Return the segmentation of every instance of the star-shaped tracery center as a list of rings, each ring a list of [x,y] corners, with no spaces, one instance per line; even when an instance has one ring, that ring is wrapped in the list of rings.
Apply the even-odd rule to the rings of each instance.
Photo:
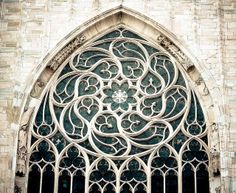
[[[103,101],[106,104],[110,104],[111,111],[112,110],[123,110],[125,111],[129,109],[133,105],[136,103],[135,95],[137,91],[132,85],[127,82],[112,82],[111,84],[103,89],[103,93],[105,94],[105,97]]]
[[[112,96],[113,101],[117,102],[118,103],[122,103],[126,101],[128,97],[127,93],[125,91],[119,90],[117,91],[115,91]]]

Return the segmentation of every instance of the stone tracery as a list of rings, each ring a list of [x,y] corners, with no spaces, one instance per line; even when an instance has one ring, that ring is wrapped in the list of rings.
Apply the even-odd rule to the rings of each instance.
[[[109,189],[117,188],[118,192],[127,191],[135,192],[150,191],[147,181],[150,177],[144,171],[145,159],[141,156],[147,156],[148,161],[161,159],[164,164],[157,163],[149,167],[153,172],[159,170],[158,174],[164,179],[171,175],[175,175],[182,170],[174,165],[163,162],[163,157],[168,160],[167,156],[175,163],[174,159],[182,161],[178,158],[174,158],[174,154],[187,152],[180,148],[188,143],[187,139],[197,137],[201,143],[207,143],[205,122],[203,113],[194,93],[190,88],[188,83],[175,63],[165,52],[158,49],[153,45],[129,30],[119,28],[109,33],[92,43],[79,53],[74,55],[59,75],[54,86],[48,90],[36,117],[32,134],[32,144],[36,149],[30,153],[40,152],[38,140],[44,139],[49,151],[56,148],[55,157],[62,151],[68,150],[67,144],[76,143],[76,155],[85,154],[96,157],[106,156],[111,162],[87,158],[87,162],[91,162],[85,169],[89,169],[93,162],[94,174],[99,168],[99,164],[104,165],[116,175],[114,167],[119,168],[120,179],[116,176],[114,182],[113,175],[108,179],[99,179],[91,173],[89,180],[91,185],[84,189],[90,192],[96,191],[105,192]],[[43,160],[55,170],[59,170],[53,163],[58,161],[52,157],[39,160],[30,160],[30,167],[37,165]],[[119,167],[110,164],[122,159],[130,159]],[[78,174],[72,173],[66,183],[71,184],[72,179]],[[193,160],[184,159],[183,163],[191,165]],[[195,152],[204,151],[207,156],[206,150],[196,147]],[[149,154],[157,149],[159,152],[153,157]],[[206,159],[196,159],[201,164],[205,164]],[[137,176],[133,176],[136,170],[144,172]],[[166,148],[159,149],[162,144],[171,144]],[[59,166],[60,170],[66,170],[65,164]],[[77,171],[77,165],[72,163],[72,168]],[[73,183],[68,187],[75,192]],[[188,150],[192,153],[190,145],[186,145]],[[98,185],[98,180],[103,181],[103,185]],[[122,183],[117,187],[117,180]],[[138,159],[131,159],[134,155]],[[167,186],[163,181],[163,187]],[[45,171],[43,166],[41,172]],[[62,174],[68,176],[67,172]],[[178,135],[179,139],[175,142]]]

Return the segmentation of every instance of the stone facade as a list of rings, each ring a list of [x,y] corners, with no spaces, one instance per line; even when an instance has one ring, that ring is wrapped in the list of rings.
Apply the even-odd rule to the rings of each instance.
[[[149,17],[143,22],[149,22],[149,18],[168,31],[172,38],[179,42],[177,48],[191,54],[191,59],[200,75],[189,74],[200,93],[204,109],[212,109],[215,114],[214,118],[209,117],[209,124],[211,133],[209,139],[212,147],[216,147],[216,151],[212,151],[213,174],[220,167],[221,178],[215,176],[209,180],[214,182],[217,187],[211,188],[211,192],[236,192],[236,132],[235,128],[236,124],[236,66],[234,67],[236,60],[236,0],[230,0],[132,0],[44,0],[29,0],[25,1],[9,0],[1,0],[0,57],[0,180],[0,192],[5,193],[14,192],[17,153],[18,135],[19,129],[25,125],[23,112],[27,102],[25,101],[32,89],[34,83],[48,62],[46,57],[61,50],[60,41],[65,43],[71,35],[73,30],[83,28],[88,20],[98,17],[102,18],[102,12],[122,6]],[[213,101],[205,101],[204,95],[209,95]],[[165,46],[163,37],[156,39]],[[77,41],[83,41],[82,37]],[[217,157],[221,157],[218,163]],[[171,49],[167,45],[166,49]]]

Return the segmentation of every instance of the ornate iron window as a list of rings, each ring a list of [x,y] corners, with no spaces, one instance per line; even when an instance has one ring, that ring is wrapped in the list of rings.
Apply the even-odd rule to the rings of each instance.
[[[119,28],[108,33],[74,53],[70,59],[61,68],[53,84],[48,89],[37,112],[33,125],[29,160],[28,187],[28,193],[75,193],[79,192],[94,193],[178,193],[209,192],[207,130],[203,112],[196,96],[185,77],[181,67],[160,47],[151,43],[133,32],[124,28]]]

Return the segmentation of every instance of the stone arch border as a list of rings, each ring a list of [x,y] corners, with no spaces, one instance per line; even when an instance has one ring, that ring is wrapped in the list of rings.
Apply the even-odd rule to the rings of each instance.
[[[29,128],[32,123],[32,119],[31,118],[34,113],[34,110],[40,103],[47,87],[51,81],[54,74],[63,62],[72,55],[74,51],[90,42],[90,40],[109,29],[119,25],[125,26],[144,36],[149,41],[160,46],[170,54],[184,69],[189,81],[199,100],[206,118],[206,122],[209,132],[208,136],[209,140],[210,154],[210,183],[211,193],[221,189],[224,191],[220,185],[223,178],[219,176],[220,166],[220,156],[219,151],[223,148],[220,142],[220,137],[223,133],[224,125],[218,123],[224,123],[223,110],[216,100],[221,98],[219,89],[215,87],[213,76],[210,73],[186,48],[175,36],[157,23],[149,18],[141,14],[121,6],[107,11],[99,15],[80,26],[74,30],[58,43],[54,49],[46,55],[43,60],[32,73],[29,81],[26,87],[24,99],[21,106],[19,119],[14,122],[19,126],[18,135],[18,142],[16,166],[16,185],[22,192],[26,192],[25,188],[27,182],[24,176],[26,171],[27,150],[29,147]],[[222,116],[221,120],[218,119]]]

